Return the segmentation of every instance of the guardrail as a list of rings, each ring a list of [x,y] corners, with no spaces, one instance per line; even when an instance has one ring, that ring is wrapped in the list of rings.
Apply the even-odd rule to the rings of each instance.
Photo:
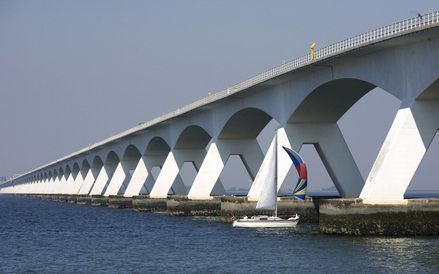
[[[279,66],[271,69],[230,87],[225,90],[214,93],[176,110],[139,125],[128,130],[82,149],[55,161],[28,172],[19,177],[22,177],[70,158],[81,154],[103,145],[152,126],[213,102],[227,97],[231,95],[276,77],[330,57],[338,55],[357,48],[385,40],[408,33],[427,28],[439,25],[439,11],[435,11],[389,25],[352,37],[322,48],[315,51],[315,57],[313,60],[310,53]]]
[[[366,45],[388,39],[395,36],[421,28],[438,24],[439,22],[439,11],[435,11],[379,28],[344,40],[322,48],[315,51],[315,57],[313,61],[310,54],[305,55],[282,65],[268,70],[262,73],[237,84],[225,90],[213,94],[196,101],[177,110],[180,114],[226,97],[232,94],[243,90],[273,78],[323,59]],[[167,119],[171,118],[175,111],[145,123],[153,126],[160,119],[167,115],[171,115]]]

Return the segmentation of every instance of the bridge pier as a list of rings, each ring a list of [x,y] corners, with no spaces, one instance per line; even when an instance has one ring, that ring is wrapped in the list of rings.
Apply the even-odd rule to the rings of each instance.
[[[302,123],[298,124],[287,124],[285,127],[278,130],[278,141],[279,147],[284,146],[299,151],[303,144],[313,143],[323,163],[340,194],[344,197],[358,197],[364,185],[364,181],[352,155],[338,126],[336,123]],[[288,155],[280,149],[278,151],[278,189],[280,189],[282,183],[286,177],[292,165]],[[248,195],[249,200],[254,201],[259,200],[260,187],[263,183],[263,177],[256,176]],[[262,174],[264,169],[269,165],[270,159],[265,158],[258,172]],[[273,139],[269,149],[273,149],[274,139]]]
[[[74,179],[71,194],[76,195],[80,194],[79,193],[79,191],[84,181],[84,177],[82,175],[81,170],[78,169],[76,172],[76,176],[75,174]]]
[[[376,204],[397,202],[404,199],[404,195],[432,141],[439,127],[439,101],[436,100],[432,101],[416,101],[411,108],[405,106],[399,110],[369,175],[360,196],[365,203],[374,203]]]
[[[108,197],[111,195],[117,195],[118,192],[121,187],[127,176],[123,166],[122,162],[119,162],[116,167],[115,171],[113,173],[106,189],[103,195],[104,196]]]
[[[192,162],[197,170],[198,171],[201,164],[206,155],[206,149],[175,149],[170,151],[166,159],[162,169],[150,193],[150,198],[166,198],[168,194],[171,189],[175,195],[188,195],[188,190],[179,174],[181,168],[185,162]]]
[[[144,156],[140,158],[132,175],[125,191],[123,195],[125,197],[131,197],[136,196],[140,194],[143,187],[146,192],[151,189],[154,184],[154,180],[152,176],[150,171],[152,167],[147,168],[148,158]],[[150,189],[145,189],[145,185],[148,188]]]
[[[104,188],[109,179],[109,175],[105,166],[102,166],[97,176],[92,188],[90,192],[90,195],[101,195]]]
[[[220,175],[230,155],[239,155],[243,161],[247,171],[252,179],[254,180],[264,157],[263,153],[256,139],[238,139],[234,140],[222,139],[218,139],[210,144],[209,148],[198,173],[188,194],[188,198],[193,200],[200,199],[212,199],[212,196],[226,194],[223,186],[219,180]]]

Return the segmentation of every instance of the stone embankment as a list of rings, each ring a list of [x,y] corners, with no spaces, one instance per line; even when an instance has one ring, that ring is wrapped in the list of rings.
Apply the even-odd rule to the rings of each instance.
[[[327,234],[352,235],[371,236],[369,235],[396,236],[438,235],[439,235],[439,199],[417,199],[405,200],[399,203],[389,204],[375,204],[365,203],[360,199],[335,199],[331,200],[321,200],[319,210],[320,214],[319,223],[321,232]]]
[[[439,199],[413,199],[391,204],[376,204],[366,203],[359,199],[330,199],[299,201],[289,198],[278,198],[278,216],[285,218],[299,214],[303,223],[319,223],[320,232],[326,234],[365,236],[402,236],[439,235]],[[137,211],[154,212],[168,214],[174,216],[215,216],[226,222],[231,222],[235,217],[239,218],[244,216],[261,215],[265,214],[272,215],[271,211],[255,211],[256,202],[248,201],[246,197],[222,196],[215,197],[210,200],[190,200],[184,196],[172,196],[162,199],[153,199],[146,195],[130,198],[119,196],[109,196],[51,195],[23,195],[30,197],[69,203],[86,204],[93,206],[106,206],[114,208],[123,208]]]
[[[128,208],[136,211],[155,212],[164,213],[175,216],[213,216],[222,217],[224,221],[229,222],[234,217],[240,218],[244,216],[261,215],[265,214],[270,215],[274,213],[271,211],[255,211],[256,202],[252,201],[248,201],[246,197],[222,196],[214,197],[210,200],[190,200],[185,196],[172,196],[162,199],[151,199],[147,195],[130,198],[121,196],[114,196],[106,197],[102,196],[62,195],[37,195],[24,195],[30,197],[70,203],[87,204],[94,206],[106,206],[114,208]],[[303,222],[318,223],[318,203],[314,202],[310,199],[304,202],[295,200],[291,198],[280,198],[278,204],[278,215],[281,217],[290,217],[299,214]]]

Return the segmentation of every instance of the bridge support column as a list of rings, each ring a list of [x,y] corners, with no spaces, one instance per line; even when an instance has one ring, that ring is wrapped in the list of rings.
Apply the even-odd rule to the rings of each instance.
[[[108,182],[109,176],[105,167],[106,166],[102,166],[96,179],[92,189],[91,188],[90,195],[101,195],[103,190],[104,189],[107,182]]]
[[[298,124],[289,124],[283,128],[279,129],[278,134],[279,149],[281,145],[299,151],[303,144],[314,144],[315,147],[325,167],[338,190],[343,197],[358,197],[364,184],[364,181],[340,130],[336,123],[302,123]],[[292,165],[291,161],[283,150],[278,149],[278,178],[279,182],[278,187],[280,187]],[[258,200],[261,191],[260,187],[264,178],[257,176],[248,194],[249,200]],[[268,164],[269,159],[265,159],[258,173],[262,173]],[[273,149],[273,140],[270,149]]]
[[[95,179],[92,168],[90,168],[87,172],[84,179],[82,184],[78,192],[79,195],[88,195],[90,192],[94,182],[95,182]]]
[[[146,165],[146,161],[145,157],[141,157],[139,160],[133,173],[123,196],[126,197],[130,197],[139,195],[146,182],[146,185],[150,185],[151,186],[151,188],[154,183],[154,179],[153,179],[151,174]]]
[[[105,191],[104,196],[117,195],[120,188],[124,181],[126,177],[126,172],[124,169],[122,162],[119,162],[111,178],[107,188]]]
[[[74,179],[73,174],[71,171],[67,178],[62,194],[72,194],[73,190],[72,189],[74,185]]]
[[[84,179],[82,175],[81,171],[78,171],[78,172],[75,179],[74,177],[73,187],[72,190],[72,194],[77,195],[79,194],[79,191],[82,185],[83,185]]]
[[[66,186],[66,179],[64,175],[64,173],[59,180],[59,181],[56,187],[55,186],[54,194],[64,194],[64,190]]]
[[[38,183],[35,189],[34,193],[39,194],[41,194],[42,193],[42,189],[45,183],[45,179],[41,179]]]
[[[187,195],[188,191],[181,178],[179,172],[184,162],[193,162],[197,171],[201,165],[203,160],[206,155],[206,149],[176,149],[169,152],[162,169],[150,194],[150,198],[167,198],[168,192],[172,189],[175,194]]]
[[[36,180],[31,184],[29,185],[25,193],[34,193],[35,186],[36,186],[38,181]]]
[[[54,179],[53,180],[53,184],[49,187],[48,192],[48,194],[55,194],[56,192],[56,190],[59,186],[59,180],[60,178],[56,175]]]
[[[254,179],[263,160],[264,156],[256,139],[245,139],[233,140],[219,139],[209,145],[209,149],[191,188],[188,194],[188,198],[196,200],[197,199],[212,199],[211,195],[221,195],[225,193],[224,188],[219,180],[219,177],[230,155],[240,155],[251,178]]]
[[[166,158],[160,154],[155,155],[145,155],[140,158],[131,177],[129,181],[126,189],[123,196],[126,197],[131,197],[136,196],[140,194],[146,194],[150,193],[153,188],[155,184],[155,180],[152,175],[151,171],[153,167],[162,167],[164,163]]]
[[[43,189],[42,190],[43,194],[49,194],[53,185],[54,182],[53,177],[50,177],[46,182],[44,185]]]
[[[400,201],[404,199],[404,194],[408,187],[431,142],[439,127],[439,103],[432,101],[428,102],[416,102],[412,108],[403,108],[399,109],[392,125],[369,175],[360,196],[365,203],[390,203]]]
[[[328,173],[336,187],[342,197],[351,198],[359,197],[361,191],[364,185],[364,180],[352,155],[348,146],[345,141],[344,137],[336,123],[302,123],[298,124],[290,124],[285,127],[288,136],[293,149],[300,150],[301,146],[308,143],[314,144],[315,148],[323,163]]]
[[[140,154],[132,149],[126,151],[122,159],[117,168],[114,176],[107,189],[105,196],[116,195],[123,195],[127,190],[129,186],[132,179],[133,175],[136,175],[136,180],[141,180],[145,173],[142,173],[142,168],[146,167],[145,163]],[[135,195],[138,195],[145,181],[146,177],[144,177],[142,182],[140,182],[140,188]],[[137,168],[140,170],[135,174]],[[130,191],[133,191],[133,187],[131,187]]]

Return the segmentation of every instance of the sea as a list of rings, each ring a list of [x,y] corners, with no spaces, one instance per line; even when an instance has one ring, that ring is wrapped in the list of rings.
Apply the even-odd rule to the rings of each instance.
[[[241,229],[235,228],[217,218],[195,217],[178,217],[155,213],[136,212],[128,210],[72,204],[21,197],[0,195],[0,273],[415,273],[439,273],[439,239],[435,237],[360,237],[330,236],[320,234],[316,224],[299,223],[295,229]]]

